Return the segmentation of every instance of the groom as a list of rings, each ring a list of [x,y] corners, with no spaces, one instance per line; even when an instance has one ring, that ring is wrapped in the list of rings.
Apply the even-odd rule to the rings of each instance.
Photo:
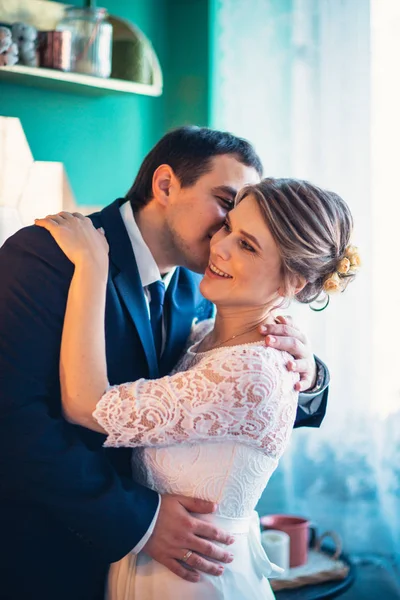
[[[190,549],[193,553],[186,564],[198,570],[216,575],[216,561],[229,563],[229,535],[190,515],[214,510],[211,502],[181,497],[162,496],[131,481],[129,449],[103,449],[104,436],[67,424],[61,416],[58,364],[63,318],[73,268],[46,230],[29,226],[11,237],[0,250],[0,432],[1,564],[0,597],[4,600],[34,599],[49,600],[100,600],[103,596],[108,564],[141,549],[182,577],[189,579],[193,576],[180,562]],[[144,377],[154,378],[169,372],[182,352],[193,318],[204,319],[212,315],[212,306],[199,295],[198,284],[208,260],[210,237],[220,228],[239,188],[259,180],[263,168],[251,145],[227,133],[187,126],[165,135],[145,159],[129,194],[91,217],[96,227],[103,227],[110,247],[110,264],[105,325],[109,382],[115,384]],[[301,392],[314,385],[314,389],[301,396],[297,425],[319,426],[325,412],[328,374],[321,362],[317,367],[304,335],[289,323],[268,326],[267,343],[288,350],[295,357],[290,367],[301,372]],[[155,285],[165,290],[165,299],[157,303]],[[157,326],[161,348],[157,349]]]

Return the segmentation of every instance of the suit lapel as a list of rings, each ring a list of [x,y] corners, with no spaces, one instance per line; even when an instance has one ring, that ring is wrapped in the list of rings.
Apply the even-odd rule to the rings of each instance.
[[[99,215],[106,234],[110,249],[110,260],[114,267],[111,271],[111,276],[121,299],[134,323],[141,341],[147,359],[149,370],[149,378],[158,378],[158,365],[145,297],[131,243],[122,219],[119,208],[125,199],[120,199],[103,209]]]
[[[164,316],[166,327],[166,344],[161,358],[160,371],[163,375],[170,372],[177,362],[182,352],[190,332],[192,323],[195,315],[196,299],[198,293],[197,288],[197,284],[185,269],[178,267],[167,289],[164,310]]]

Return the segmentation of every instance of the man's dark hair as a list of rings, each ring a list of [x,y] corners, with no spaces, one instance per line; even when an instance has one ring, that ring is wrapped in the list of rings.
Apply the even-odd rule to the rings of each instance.
[[[152,198],[152,181],[155,170],[162,164],[167,164],[171,167],[178,178],[182,187],[189,187],[195,184],[200,177],[211,170],[213,157],[220,155],[231,154],[240,162],[245,165],[253,168],[262,176],[262,164],[252,145],[247,141],[226,132],[193,126],[184,126],[175,129],[165,134],[144,159],[136,178],[126,197],[131,203],[133,210],[137,211],[148,203]]]

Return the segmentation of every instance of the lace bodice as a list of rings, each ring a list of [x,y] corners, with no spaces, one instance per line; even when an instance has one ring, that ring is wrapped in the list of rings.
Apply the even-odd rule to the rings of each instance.
[[[133,447],[133,471],[136,480],[162,493],[175,493],[209,499],[219,503],[219,513],[229,517],[247,516],[254,508],[278,461],[286,446],[293,426],[297,405],[297,394],[293,389],[297,375],[287,371],[285,364],[289,358],[288,354],[266,347],[262,342],[226,347],[195,354],[196,346],[213,325],[208,321],[193,327],[189,347],[171,375],[157,380],[141,380],[112,387],[106,392],[97,405],[93,416],[109,434],[105,445]]]

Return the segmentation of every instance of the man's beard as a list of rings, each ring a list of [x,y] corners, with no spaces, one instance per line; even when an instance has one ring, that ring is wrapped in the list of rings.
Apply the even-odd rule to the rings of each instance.
[[[181,266],[200,274],[204,274],[206,268],[209,260],[209,239],[208,237],[204,239],[204,249],[203,253],[200,242],[195,249],[183,239],[181,235],[174,231],[169,230],[167,237],[168,237],[168,243],[166,238],[162,241],[169,244],[169,254],[171,253],[177,266]]]

